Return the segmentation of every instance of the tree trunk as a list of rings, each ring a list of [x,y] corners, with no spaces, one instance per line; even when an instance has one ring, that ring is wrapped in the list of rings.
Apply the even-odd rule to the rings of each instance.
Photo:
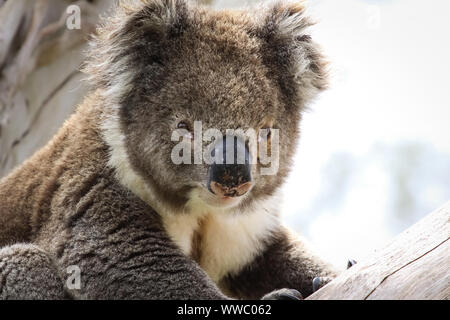
[[[450,245],[449,241],[450,231],[450,202],[430,214],[398,236],[385,247],[377,251],[368,259],[360,262],[346,271],[337,278],[315,293],[307,298],[311,300],[328,299],[450,299]]]
[[[81,82],[82,76],[78,69],[83,60],[83,52],[86,48],[88,36],[93,31],[101,13],[105,11],[113,2],[108,0],[89,1],[85,0],[74,1],[66,0],[0,0],[0,72],[0,178],[10,172],[12,168],[21,163],[47,142],[72,112],[87,91]],[[77,5],[80,9],[80,29],[68,29],[66,22],[70,15],[66,9],[71,5]]]

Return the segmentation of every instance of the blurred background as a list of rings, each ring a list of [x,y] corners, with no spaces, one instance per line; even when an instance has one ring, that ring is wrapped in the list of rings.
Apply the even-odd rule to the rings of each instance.
[[[285,224],[302,234],[321,254],[339,267],[344,267],[348,258],[361,259],[430,212],[450,200],[450,40],[449,2],[444,0],[428,2],[417,0],[309,0],[307,4],[309,13],[318,23],[310,30],[314,40],[321,44],[331,63],[331,87],[310,106],[301,125],[302,137],[298,148],[294,169],[284,189],[283,220]],[[108,0],[0,0],[0,177],[4,176],[48,141],[81,100],[87,89],[81,81],[83,77],[78,68],[83,59],[87,36],[93,30],[98,18],[112,3]],[[216,8],[240,8],[250,5],[257,6],[264,1],[208,0],[201,1]],[[76,11],[67,10],[73,3],[80,8],[81,24],[68,28],[67,22]]]

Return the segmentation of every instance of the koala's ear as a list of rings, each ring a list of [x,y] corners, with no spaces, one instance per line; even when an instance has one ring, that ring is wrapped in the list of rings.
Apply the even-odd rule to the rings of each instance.
[[[301,38],[306,36],[305,32],[308,27],[312,25],[311,21],[309,19],[305,14],[305,8],[301,1],[291,2],[279,1],[269,5],[269,6],[265,13],[265,19],[263,19],[263,31],[266,37],[271,37],[275,40],[285,40],[290,41],[295,38]]]
[[[262,40],[262,56],[272,75],[277,81],[280,86],[283,93],[289,100],[294,99],[294,103],[306,103],[320,91],[327,87],[327,73],[326,62],[321,53],[318,45],[313,42],[307,30],[313,24],[305,12],[305,8],[302,1],[289,2],[283,1],[280,1],[270,4],[263,14],[258,20],[257,25],[254,31],[255,35]]]
[[[189,11],[187,4],[184,0],[120,0],[115,7],[111,16],[103,19],[91,41],[86,63],[83,68],[84,72],[88,74],[88,79],[94,88],[113,89],[120,89],[110,93],[118,96],[124,93],[127,86],[131,81],[132,74],[136,77],[140,76],[142,72],[159,71],[154,68],[164,65],[164,51],[165,41],[182,34],[187,27]]]
[[[122,31],[125,35],[129,32],[135,32],[139,30],[144,32],[150,37],[155,37],[155,41],[168,36],[175,36],[182,32],[187,23],[187,19],[188,11],[186,2],[183,0],[123,0],[120,4],[124,14],[128,17],[127,22]]]

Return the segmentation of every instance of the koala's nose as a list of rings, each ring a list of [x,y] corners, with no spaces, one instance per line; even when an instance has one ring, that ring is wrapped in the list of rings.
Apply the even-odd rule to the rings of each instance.
[[[216,159],[210,167],[209,182],[208,187],[211,192],[217,195],[227,197],[236,197],[241,196],[248,192],[252,186],[251,176],[250,157],[249,151],[245,143],[242,139],[235,136],[225,136],[222,140],[217,142],[212,152],[212,156]]]

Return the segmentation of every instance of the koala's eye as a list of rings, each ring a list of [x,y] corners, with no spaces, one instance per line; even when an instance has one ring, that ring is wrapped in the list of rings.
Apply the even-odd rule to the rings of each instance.
[[[188,123],[184,121],[180,121],[177,125],[177,129],[184,129],[190,131],[191,131],[190,127]]]
[[[272,131],[270,127],[266,128],[261,128],[259,134],[259,140],[263,140],[265,139],[269,140],[271,137]]]
[[[266,116],[261,122],[259,126],[259,133],[258,138],[260,141],[263,140],[270,140],[272,135],[272,129],[274,124],[274,120],[273,117],[269,116]]]
[[[258,162],[259,164],[261,152],[266,155],[270,156],[272,151],[271,149],[271,145],[272,141],[271,140],[272,132],[272,128],[270,127],[262,127],[259,131],[257,148]]]

